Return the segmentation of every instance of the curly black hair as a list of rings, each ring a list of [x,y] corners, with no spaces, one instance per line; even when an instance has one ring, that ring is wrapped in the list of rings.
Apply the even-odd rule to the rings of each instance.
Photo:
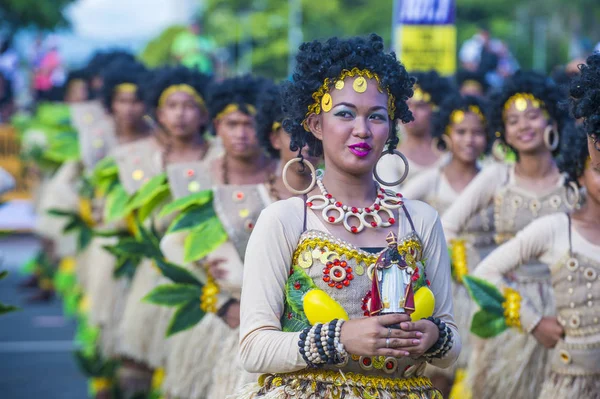
[[[431,103],[438,106],[442,103],[444,99],[449,93],[453,93],[456,89],[449,79],[441,76],[434,70],[426,72],[414,72],[409,74],[416,79],[415,85],[417,85],[425,92],[429,93],[431,97]]]
[[[489,84],[486,80],[484,75],[481,73],[476,71],[472,71],[461,69],[456,73],[455,78],[457,88],[460,90],[465,82],[470,81],[474,81],[480,84],[482,88],[484,95],[486,94],[489,88]]]
[[[408,74],[405,68],[396,58],[395,53],[385,53],[383,39],[374,33],[367,37],[354,37],[346,39],[331,38],[324,42],[314,41],[301,44],[296,59],[296,67],[292,81],[284,83],[282,98],[285,117],[283,125],[285,130],[291,134],[292,140],[291,149],[298,150],[307,144],[311,155],[318,156],[322,155],[322,143],[310,133],[305,131],[302,123],[310,105],[315,101],[312,96],[323,84],[326,78],[333,82],[339,77],[343,70],[366,69],[378,75],[383,88],[388,88],[390,92],[395,98],[395,118],[405,123],[414,120],[406,102],[413,93],[412,88],[414,81]],[[395,148],[398,142],[397,127],[393,122],[387,146]]]
[[[147,86],[146,91],[146,102],[149,108],[154,110],[158,107],[160,97],[165,90],[171,86],[181,84],[186,84],[194,88],[198,95],[207,103],[207,91],[212,79],[210,76],[189,68],[182,66],[167,66],[154,71],[151,81]]]
[[[270,140],[273,124],[277,122],[281,123],[283,119],[283,114],[281,96],[281,86],[271,83],[265,83],[257,99],[256,132],[258,137],[264,150],[273,158],[279,158],[279,151],[273,147]]]
[[[458,93],[454,93],[447,96],[445,100],[440,104],[438,111],[433,114],[432,118],[431,129],[432,137],[440,137],[445,133],[446,129],[451,123],[450,118],[452,113],[456,110],[461,110],[465,112],[469,112],[469,106],[477,106],[484,116],[486,115],[488,106],[487,102],[483,99],[473,96],[463,96]],[[486,153],[488,153],[491,148],[493,140],[487,129],[485,129],[486,133]],[[439,144],[441,150],[446,150],[444,141],[440,139]],[[483,127],[486,128],[487,119]]]
[[[138,99],[143,100],[143,88],[149,76],[149,72],[145,66],[138,62],[125,59],[120,59],[111,63],[104,71],[102,75],[103,79],[102,96],[102,101],[106,109],[111,113],[112,102],[116,87],[121,84],[126,83],[130,83],[137,86],[136,95]]]
[[[504,107],[509,98],[518,93],[527,93],[544,102],[544,108],[548,113],[551,119],[557,123],[558,131],[560,133],[572,122],[568,114],[564,111],[560,105],[561,98],[561,91],[559,86],[555,84],[553,80],[537,72],[519,70],[505,82],[501,89],[491,94],[490,99],[489,110],[487,119],[489,132],[501,140],[503,144],[507,145],[505,138]],[[552,154],[556,156],[560,150],[560,144],[557,150]]]
[[[256,77],[248,75],[226,79],[220,82],[214,82],[210,86],[208,92],[208,109],[211,120],[214,120],[220,112],[224,110],[229,104],[233,104],[237,105],[240,111],[248,115],[253,114],[246,105],[250,105],[256,107],[259,93],[264,85],[270,84],[265,78]]]
[[[581,126],[576,126],[572,124],[563,131],[563,136],[560,155],[557,158],[557,165],[560,171],[566,175],[565,184],[574,182],[579,186],[578,180],[583,174],[586,162],[589,157],[589,153],[587,143],[587,137]]]
[[[90,60],[85,68],[89,77],[92,78],[96,76],[100,76],[103,70],[107,68],[112,62],[117,61],[124,60],[131,61],[135,61],[134,55],[126,50],[114,49],[115,50],[102,51],[98,51],[93,54]]]
[[[584,118],[583,126],[588,135],[597,137],[600,136],[600,53],[595,53],[587,58],[586,63],[579,66],[581,74],[572,79],[570,85],[570,107],[573,117],[577,119]]]

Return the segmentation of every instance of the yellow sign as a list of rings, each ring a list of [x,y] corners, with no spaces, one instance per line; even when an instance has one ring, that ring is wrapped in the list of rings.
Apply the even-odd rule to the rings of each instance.
[[[407,25],[400,25],[395,28],[395,35],[396,51],[400,60],[409,72],[435,70],[442,75],[453,75],[456,71],[456,27],[453,25]]]

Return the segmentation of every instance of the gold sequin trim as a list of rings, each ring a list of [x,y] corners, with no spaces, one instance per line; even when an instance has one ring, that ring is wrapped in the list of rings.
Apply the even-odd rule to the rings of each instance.
[[[521,303],[522,298],[519,292],[511,288],[505,288],[504,292],[505,300],[502,305],[504,309],[504,315],[507,327],[513,327],[521,329],[520,313]]]
[[[462,284],[464,276],[468,274],[467,258],[465,240],[463,239],[455,239],[450,242],[451,257],[454,277],[457,282]]]

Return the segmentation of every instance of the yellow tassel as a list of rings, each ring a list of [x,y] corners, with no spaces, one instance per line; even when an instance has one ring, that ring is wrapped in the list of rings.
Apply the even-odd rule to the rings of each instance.
[[[90,301],[88,296],[87,295],[83,295],[81,298],[81,299],[78,306],[78,310],[80,314],[87,314],[90,308]]]
[[[139,233],[138,226],[137,226],[134,213],[129,213],[125,218],[126,227],[129,232],[135,237],[137,237]]]
[[[152,381],[152,390],[159,390],[163,383],[165,375],[165,371],[164,368],[156,368],[153,374]]]
[[[505,321],[507,326],[516,328],[521,329],[520,312],[521,302],[522,298],[519,292],[511,288],[505,288],[504,292],[505,300],[502,305],[504,309],[504,313]]]
[[[93,218],[92,204],[90,199],[86,198],[80,198],[79,203],[79,215],[88,226],[92,227],[96,224]]]
[[[460,368],[456,370],[454,383],[450,395],[450,399],[472,399],[472,394],[466,382],[467,373],[464,368]]]
[[[455,239],[450,241],[451,251],[451,257],[454,277],[457,282],[462,284],[464,276],[468,274],[468,270],[467,261],[465,239]]]
[[[69,273],[69,274],[74,272],[76,264],[75,259],[74,257],[69,256],[67,257],[62,258],[59,264],[59,271],[63,273]]]
[[[204,312],[209,312],[214,313],[217,311],[216,306],[217,300],[217,296],[220,291],[218,286],[216,283],[214,278],[208,273],[207,283],[203,286],[202,291],[200,307]]]

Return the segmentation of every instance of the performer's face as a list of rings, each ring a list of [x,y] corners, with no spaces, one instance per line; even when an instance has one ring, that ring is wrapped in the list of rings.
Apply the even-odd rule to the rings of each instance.
[[[145,107],[143,102],[138,98],[134,92],[121,92],[117,91],[113,97],[112,106],[112,113],[118,126],[122,126],[128,128],[132,128],[139,124],[142,119],[145,112]]]
[[[471,112],[466,112],[463,121],[451,126],[449,135],[451,146],[452,155],[464,163],[475,163],[485,149],[487,141],[486,137],[485,128],[480,118],[475,114]]]
[[[365,91],[361,93],[355,91],[353,87],[354,81],[360,77],[355,78],[349,77],[344,80],[344,86],[341,90],[331,89],[331,111],[310,115],[308,123],[311,131],[316,138],[322,141],[325,163],[327,168],[333,167],[345,174],[356,176],[372,173],[375,164],[380,156],[389,137],[392,126],[388,113],[388,94],[379,92],[377,80],[373,79],[365,79],[367,87]]]
[[[519,153],[528,154],[538,153],[544,151],[549,151],[544,142],[544,132],[547,126],[552,123],[545,111],[540,108],[534,107],[530,100],[527,100],[527,107],[522,111],[517,109],[514,101],[504,115],[505,135],[505,141]]]
[[[178,138],[188,138],[202,133],[201,128],[206,122],[207,118],[207,114],[203,107],[199,105],[191,94],[182,91],[178,91],[169,95],[165,100],[164,104],[157,109],[157,115],[159,123],[166,128],[168,134]]]
[[[262,150],[256,133],[255,118],[238,110],[226,114],[215,121],[215,129],[217,134],[221,139],[226,153],[230,156],[243,159],[249,159],[257,157],[261,154]]]
[[[298,152],[290,150],[291,139],[290,135],[281,126],[278,129],[273,131],[270,136],[270,140],[272,147],[279,151],[279,155],[282,165],[284,165],[292,159],[298,157]],[[308,148],[304,146],[302,153],[303,157],[314,165],[318,164],[320,160],[319,158],[310,156],[308,153]],[[302,171],[303,173],[310,174],[310,170],[304,166],[304,169],[300,163],[296,163],[291,166],[291,168],[294,172],[298,172]]]
[[[600,203],[600,164],[595,163],[593,159],[589,158],[586,162],[585,167],[583,174],[579,180],[580,185],[586,187],[587,197],[597,203]]]
[[[433,111],[432,103],[421,100],[415,100],[411,98],[407,102],[414,119],[414,120],[404,125],[404,128],[407,134],[414,136],[424,136],[430,133],[430,123]]]
[[[596,168],[600,169],[600,133],[596,136],[592,137],[588,135],[588,149],[592,163]]]

